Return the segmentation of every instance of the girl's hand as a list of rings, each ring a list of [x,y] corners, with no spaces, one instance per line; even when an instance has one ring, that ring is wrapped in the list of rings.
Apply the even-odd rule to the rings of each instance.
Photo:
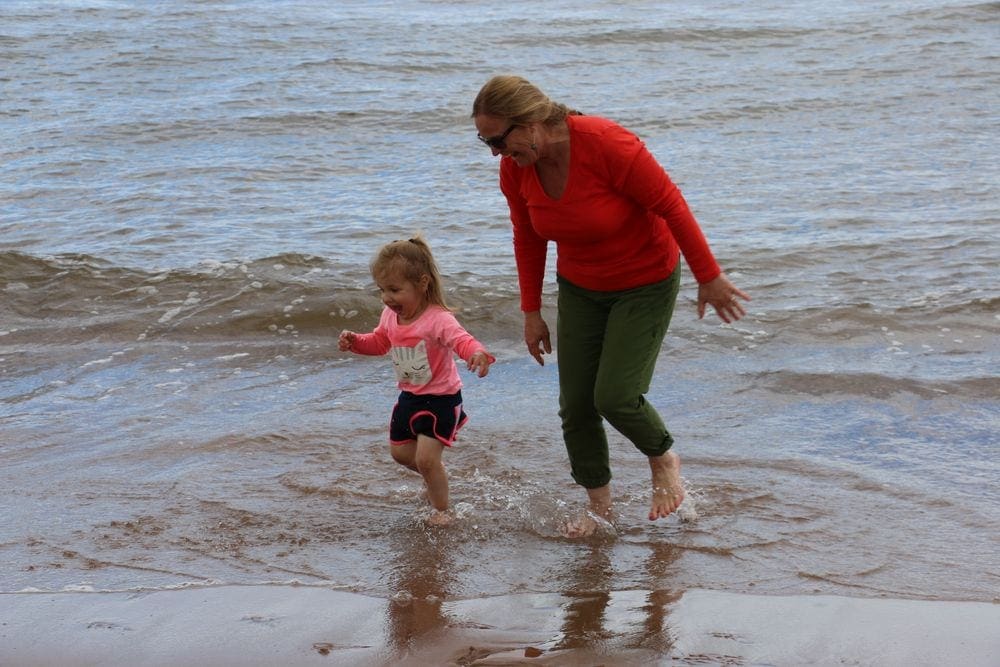
[[[699,285],[698,296],[698,313],[699,319],[703,318],[708,304],[712,305],[721,319],[726,323],[735,322],[746,314],[744,307],[737,299],[737,297],[750,301],[749,295],[735,287],[724,274],[720,275],[708,283]]]
[[[343,330],[339,337],[338,343],[340,351],[350,351],[355,341],[356,334],[351,331]]]
[[[483,377],[487,375],[490,367],[494,360],[492,358],[489,354],[483,351],[476,351],[470,358],[467,363],[468,369],[477,373],[478,377]]]

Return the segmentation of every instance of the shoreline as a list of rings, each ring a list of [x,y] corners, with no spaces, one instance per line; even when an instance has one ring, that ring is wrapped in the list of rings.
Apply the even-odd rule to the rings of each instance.
[[[283,585],[228,585],[139,592],[3,593],[0,601],[0,664],[135,665],[211,664],[216,665],[418,665],[583,664],[626,665],[640,663],[774,664],[778,665],[838,663],[884,665],[959,664],[970,667],[1000,664],[1000,603],[851,598],[826,595],[764,596],[706,590],[593,592],[570,596],[557,593],[523,593],[467,600],[383,599],[322,587]]]

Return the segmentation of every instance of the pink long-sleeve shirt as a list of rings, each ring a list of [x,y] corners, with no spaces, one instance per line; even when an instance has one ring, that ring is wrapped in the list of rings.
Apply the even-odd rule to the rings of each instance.
[[[370,334],[357,334],[350,350],[360,354],[378,356],[390,354],[400,389],[416,394],[448,395],[456,393],[463,386],[454,360],[454,354],[467,361],[478,351],[484,351],[493,363],[494,359],[476,339],[463,328],[451,312],[437,305],[430,305],[416,320],[408,324],[400,324],[396,313],[386,306],[375,329]]]

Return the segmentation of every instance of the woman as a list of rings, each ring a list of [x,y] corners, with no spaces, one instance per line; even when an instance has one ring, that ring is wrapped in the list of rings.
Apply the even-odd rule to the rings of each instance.
[[[746,314],[737,297],[749,300],[722,272],[679,190],[637,137],[609,119],[583,115],[551,99],[522,77],[505,75],[489,79],[474,101],[472,115],[479,137],[500,159],[500,187],[509,205],[524,322],[524,337],[530,354],[542,365],[544,353],[552,353],[549,329],[541,314],[541,297],[548,241],[556,241],[558,293],[557,316],[560,416],[573,479],[587,490],[591,513],[607,520],[612,516],[608,447],[602,419],[607,421],[648,457],[653,484],[649,520],[666,517],[678,508],[684,497],[679,458],[671,449],[673,440],[656,410],[644,400],[679,289],[681,252],[698,281],[698,318],[710,304],[727,324]],[[568,536],[591,534],[597,523],[588,516],[567,526]]]

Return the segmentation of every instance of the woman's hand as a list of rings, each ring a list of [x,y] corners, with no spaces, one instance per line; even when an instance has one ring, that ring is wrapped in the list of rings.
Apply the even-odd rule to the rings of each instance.
[[[524,312],[524,338],[530,354],[531,354],[540,365],[544,365],[542,354],[551,353],[552,350],[549,330],[539,311]]]
[[[698,296],[698,315],[700,320],[706,312],[706,305],[710,304],[724,322],[729,323],[737,321],[746,314],[744,307],[737,299],[737,297],[750,301],[749,295],[735,287],[724,274],[720,273],[718,277],[707,283],[699,285]]]

